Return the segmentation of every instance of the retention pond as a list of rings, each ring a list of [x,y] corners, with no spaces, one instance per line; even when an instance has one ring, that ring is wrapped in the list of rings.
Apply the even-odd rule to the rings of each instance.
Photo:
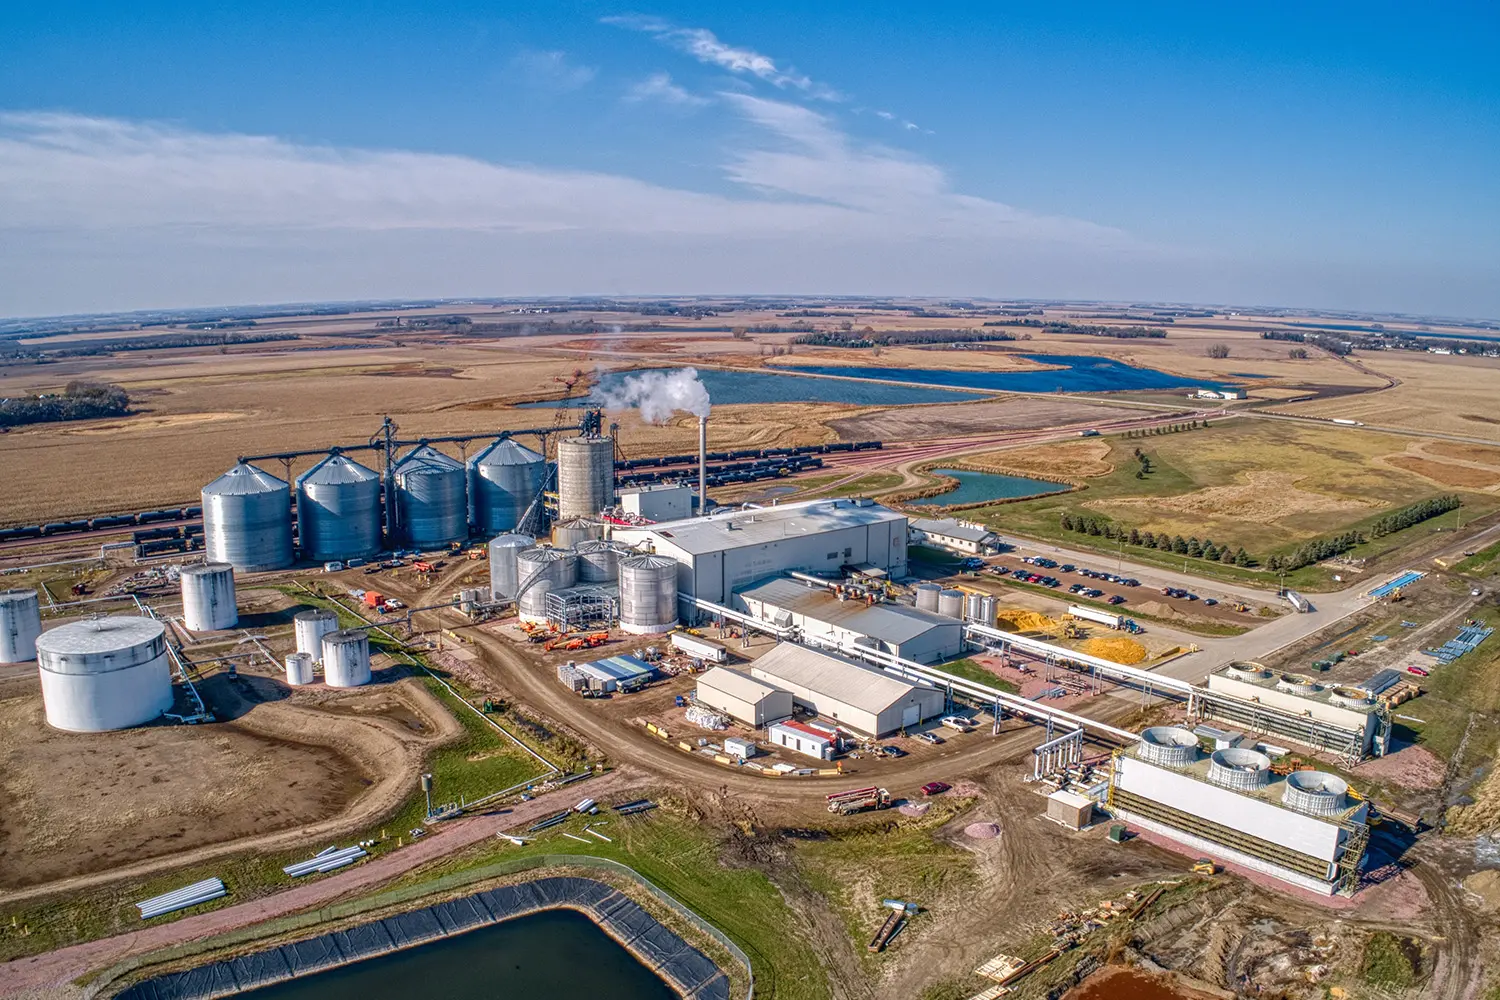
[[[931,470],[936,474],[952,478],[958,482],[956,487],[942,494],[910,501],[913,506],[936,506],[980,503],[998,500],[1037,496],[1069,490],[1066,484],[1017,476],[958,469],[940,469]]]

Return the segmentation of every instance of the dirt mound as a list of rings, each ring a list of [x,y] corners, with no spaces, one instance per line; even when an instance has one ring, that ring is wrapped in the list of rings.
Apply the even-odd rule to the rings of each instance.
[[[911,817],[920,817],[925,815],[930,809],[930,803],[922,802],[913,803],[909,802],[898,807],[898,811],[903,815]]]
[[[1023,608],[1005,608],[998,611],[997,616],[1002,625],[1009,625],[1014,631],[1042,631],[1054,629],[1057,625],[1056,621],[1038,612]]]
[[[1478,898],[1478,907],[1486,913],[1500,913],[1500,870],[1486,869],[1473,874],[1463,881],[1464,887]]]
[[[1097,637],[1089,639],[1082,644],[1082,651],[1086,654],[1126,665],[1131,665],[1143,662],[1149,656],[1144,646],[1133,640],[1121,637]]]
[[[1001,833],[1001,828],[997,823],[989,822],[976,822],[965,827],[965,835],[972,839],[987,840],[998,838]]]

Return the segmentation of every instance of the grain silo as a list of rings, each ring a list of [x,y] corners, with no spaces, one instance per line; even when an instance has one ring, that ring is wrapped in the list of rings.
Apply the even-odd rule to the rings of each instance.
[[[317,609],[297,613],[293,618],[296,652],[305,653],[317,660],[322,658],[322,636],[340,629],[339,617],[334,611]]]
[[[517,553],[517,575],[519,580],[518,613],[521,619],[527,621],[546,621],[545,602],[547,593],[575,586],[577,579],[577,557],[572,551],[548,547],[535,547]]]
[[[291,520],[291,490],[288,483],[248,463],[240,463],[201,490],[206,557],[212,562],[228,563],[241,572],[269,571],[287,567],[294,561]]]
[[[937,611],[941,616],[962,619],[964,610],[964,592],[954,589],[944,589],[939,592]]]
[[[0,590],[0,663],[17,663],[26,662],[36,658],[36,641],[41,632],[38,594],[34,590],[22,588]]]
[[[531,535],[508,533],[494,537],[488,544],[488,556],[492,600],[514,599],[520,581],[518,577],[517,556],[520,551],[535,547],[536,541]]]
[[[645,554],[624,558],[619,561],[620,625],[624,632],[643,634],[666,632],[675,627],[678,619],[678,562],[663,555]]]
[[[559,548],[575,548],[584,541],[604,539],[605,534],[605,525],[603,521],[594,518],[578,517],[567,517],[554,524],[552,531],[552,544]]]
[[[580,542],[573,547],[578,559],[578,582],[583,583],[594,583],[614,581],[618,578],[618,566],[620,551],[613,543],[599,539],[591,539]]]
[[[304,557],[317,561],[368,558],[381,550],[381,483],[378,473],[339,453],[333,453],[297,478],[297,501],[299,544]]]
[[[558,511],[559,518],[579,517],[594,517],[614,504],[614,439],[610,437],[576,437],[558,441],[557,460]]]
[[[295,652],[286,657],[285,664],[287,683],[292,686],[305,686],[314,683],[314,659],[310,654],[302,652]]]
[[[233,567],[227,563],[207,563],[182,567],[180,578],[183,606],[183,625],[191,631],[205,631],[233,628],[238,622]]]
[[[938,613],[939,603],[939,595],[943,588],[937,584],[924,582],[917,585],[915,589],[915,605],[918,610],[927,611],[933,613]]]
[[[347,629],[328,633],[322,637],[322,660],[325,683],[330,687],[355,687],[367,684],[371,681],[371,670],[368,632],[361,629]]]
[[[438,548],[468,538],[467,472],[463,464],[428,445],[422,445],[412,450],[393,467],[395,494],[401,537],[409,544],[420,549]]]
[[[540,506],[539,497],[546,478],[546,462],[543,456],[510,438],[503,438],[495,441],[468,461],[468,480],[471,521],[478,533],[486,536],[515,530],[534,501]]]
[[[98,732],[127,728],[150,722],[172,707],[173,693],[164,626],[153,618],[120,616],[73,622],[43,633],[37,640],[37,656],[47,722],[56,729],[77,732]]]

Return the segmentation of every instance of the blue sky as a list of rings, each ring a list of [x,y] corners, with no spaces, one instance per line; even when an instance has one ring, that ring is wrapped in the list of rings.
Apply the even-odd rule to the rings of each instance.
[[[356,297],[779,292],[1156,299],[1500,316],[1500,12],[1491,5],[1249,5],[757,4],[751,9],[679,4],[84,4],[6,4],[0,12],[0,314]]]

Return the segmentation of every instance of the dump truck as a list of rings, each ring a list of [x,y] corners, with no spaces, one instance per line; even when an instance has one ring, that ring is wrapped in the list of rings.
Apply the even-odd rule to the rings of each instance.
[[[864,788],[855,789],[829,794],[826,798],[828,812],[846,816],[872,809],[886,808],[891,803],[887,789],[871,786]]]

